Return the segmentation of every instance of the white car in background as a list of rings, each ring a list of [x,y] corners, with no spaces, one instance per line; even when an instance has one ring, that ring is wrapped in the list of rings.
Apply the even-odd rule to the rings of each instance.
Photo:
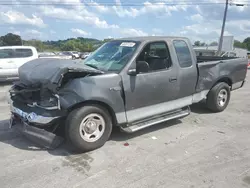
[[[72,59],[79,59],[79,57],[80,57],[78,52],[74,51],[63,51],[65,52],[60,52],[64,55],[68,55],[72,56]]]
[[[85,59],[91,55],[91,52],[84,52],[86,53],[82,53],[80,56],[81,59]]]
[[[79,53],[80,52],[72,51],[71,52],[73,56],[73,58],[77,59],[80,58]]]
[[[18,68],[27,62],[38,58],[38,54],[36,48],[35,48],[31,46],[2,46],[4,47],[0,47],[0,81],[4,81],[16,79],[18,78]]]
[[[49,58],[64,59],[72,59],[72,56],[70,55],[66,55],[61,53],[49,52],[40,52],[39,54],[38,52],[38,57],[41,58]]]

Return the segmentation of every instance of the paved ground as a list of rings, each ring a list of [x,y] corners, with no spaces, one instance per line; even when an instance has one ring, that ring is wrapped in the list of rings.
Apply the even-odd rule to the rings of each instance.
[[[192,114],[186,118],[155,126],[131,135],[114,131],[111,138],[104,147],[92,152],[78,155],[71,154],[66,150],[64,146],[53,151],[48,151],[37,148],[19,134],[8,129],[7,120],[9,116],[7,103],[4,101],[6,97],[5,92],[9,86],[1,86],[0,120],[0,170],[0,184],[1,188],[30,188],[40,188],[55,187],[66,188],[73,187],[78,188],[82,187],[95,188],[111,188],[116,187],[123,188],[161,187],[165,188],[176,187],[194,188],[211,187],[226,188],[233,187],[237,188],[244,187],[250,187],[250,124],[249,120],[250,110],[250,83],[247,83],[243,89],[233,92],[230,104],[225,112],[215,114],[209,113],[198,106],[192,107]],[[123,145],[127,142],[128,146]],[[247,80],[250,81],[250,75]]]

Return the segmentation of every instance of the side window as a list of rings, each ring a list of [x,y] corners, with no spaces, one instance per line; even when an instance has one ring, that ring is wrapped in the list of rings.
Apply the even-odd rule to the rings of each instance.
[[[31,49],[15,49],[15,58],[30,57],[34,54],[33,53]]]
[[[149,71],[155,71],[159,70],[166,69],[170,68],[172,64],[168,47],[166,43],[164,42],[154,42],[147,44],[139,55],[137,59],[137,63],[139,61],[144,61],[148,64],[149,68]]]
[[[0,49],[0,59],[13,58],[14,58],[14,50],[12,49]]]
[[[182,40],[174,40],[173,43],[177,56],[179,63],[180,67],[184,68],[192,66],[192,60],[190,51],[186,42]]]

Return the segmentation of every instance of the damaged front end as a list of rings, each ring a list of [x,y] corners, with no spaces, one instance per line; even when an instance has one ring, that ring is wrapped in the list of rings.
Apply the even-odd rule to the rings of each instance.
[[[14,126],[20,131],[29,139],[43,147],[50,149],[53,149],[57,147],[63,142],[63,138],[59,136],[55,133],[57,128],[62,122],[61,120],[66,116],[66,112],[60,109],[60,105],[59,96],[53,94],[47,90],[47,91],[37,88],[25,88],[25,86],[19,83],[14,85],[10,90],[10,107],[11,111],[10,128]]]
[[[47,148],[55,148],[64,140],[56,134],[57,128],[63,127],[64,121],[67,116],[68,110],[60,101],[65,101],[63,96],[60,96],[60,91],[64,86],[66,84],[72,80],[78,78],[82,78],[88,76],[92,76],[104,73],[98,70],[70,60],[52,59],[44,59],[40,58],[29,62],[20,67],[18,71],[20,81],[14,84],[12,88],[9,90],[10,96],[10,103],[12,116],[11,121],[11,127],[13,126],[21,128],[21,132],[30,139],[38,144],[46,147]],[[71,98],[67,100],[75,100]]]

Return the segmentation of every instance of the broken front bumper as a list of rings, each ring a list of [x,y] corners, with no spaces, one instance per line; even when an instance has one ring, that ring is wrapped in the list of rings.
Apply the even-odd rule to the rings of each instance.
[[[39,107],[30,107],[23,105],[13,103],[13,101],[10,101],[11,118],[10,121],[10,128],[14,127],[30,140],[34,142],[39,145],[49,149],[53,149],[57,147],[63,142],[63,138],[58,136],[51,131],[48,131],[49,128],[53,128],[57,124],[59,119],[63,117],[63,113],[60,111],[56,110],[50,111],[38,108]]]

